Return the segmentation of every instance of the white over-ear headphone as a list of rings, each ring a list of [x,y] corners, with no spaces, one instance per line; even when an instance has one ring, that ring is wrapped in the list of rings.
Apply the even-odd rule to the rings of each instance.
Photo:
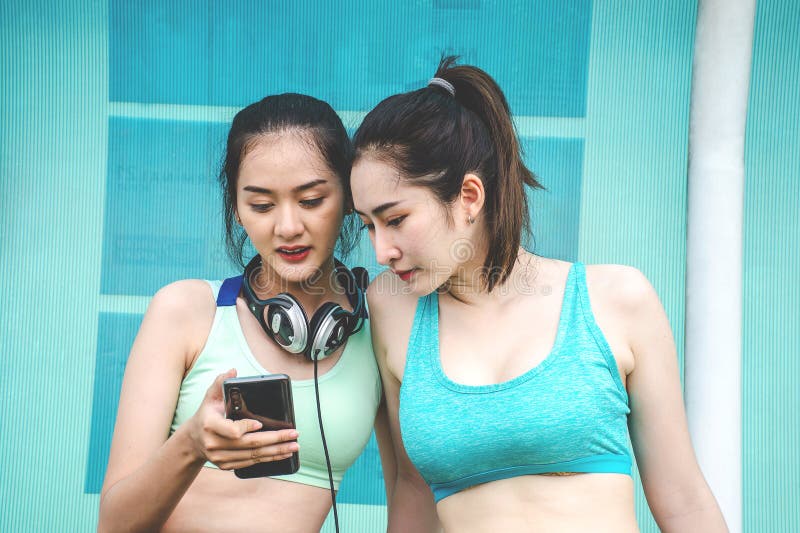
[[[334,271],[337,279],[344,288],[353,311],[348,311],[335,302],[325,302],[316,311],[310,321],[300,302],[289,293],[280,293],[274,297],[262,300],[257,297],[251,287],[251,277],[257,275],[262,263],[260,255],[256,255],[246,266],[243,277],[243,292],[248,307],[268,336],[285,350],[294,354],[301,354],[311,361],[324,359],[344,344],[348,337],[361,329],[367,314],[364,291],[368,278],[366,270],[360,267],[350,270],[342,263],[335,259]]]

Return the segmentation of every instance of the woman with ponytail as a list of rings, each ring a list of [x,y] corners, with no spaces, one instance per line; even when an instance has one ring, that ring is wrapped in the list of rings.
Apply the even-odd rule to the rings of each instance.
[[[398,469],[389,490],[389,530],[474,532],[569,531],[637,532],[631,471],[634,450],[650,507],[662,531],[725,531],[725,522],[695,460],[682,403],[676,352],[667,318],[652,286],[637,269],[615,265],[584,265],[540,257],[521,248],[522,233],[528,231],[527,188],[542,187],[524,163],[506,98],[492,77],[476,67],[455,65],[455,57],[444,58],[427,87],[387,98],[366,116],[355,136],[355,161],[350,178],[355,208],[370,236],[379,262],[389,267],[368,289],[374,349],[382,375]]]

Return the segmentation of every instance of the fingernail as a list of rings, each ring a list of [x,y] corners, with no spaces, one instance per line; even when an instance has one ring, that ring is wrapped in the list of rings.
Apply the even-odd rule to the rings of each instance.
[[[298,437],[299,435],[297,431],[291,431],[289,434],[290,438],[294,439]]]

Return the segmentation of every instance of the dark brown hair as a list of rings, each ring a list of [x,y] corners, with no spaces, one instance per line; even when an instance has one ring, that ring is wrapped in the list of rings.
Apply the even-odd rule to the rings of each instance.
[[[369,156],[393,166],[406,181],[429,188],[443,205],[452,205],[460,191],[466,173],[474,173],[482,179],[486,193],[484,213],[489,245],[484,264],[486,285],[489,291],[507,279],[516,261],[523,231],[530,232],[525,186],[542,188],[535,176],[523,163],[521,149],[506,99],[497,83],[484,71],[474,66],[456,65],[457,57],[442,57],[435,76],[453,85],[454,97],[446,88],[433,84],[417,90],[392,96],[379,103],[365,118],[354,137],[355,157]]]
[[[219,179],[223,195],[226,247],[228,255],[239,267],[244,268],[243,248],[248,236],[236,221],[237,186],[241,162],[260,136],[277,133],[294,133],[318,153],[329,169],[341,179],[347,208],[352,204],[350,188],[350,173],[353,157],[352,145],[342,121],[328,103],[309,96],[292,93],[268,96],[242,109],[235,115],[228,135],[224,161]],[[355,215],[345,215],[339,238],[339,251],[344,257],[355,247],[357,234]]]

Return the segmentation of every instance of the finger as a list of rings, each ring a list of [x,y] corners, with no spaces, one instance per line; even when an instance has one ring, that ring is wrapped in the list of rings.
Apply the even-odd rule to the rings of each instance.
[[[226,470],[231,470],[244,468],[256,464],[253,460],[248,460],[244,461],[239,461],[230,463],[226,463],[223,465],[218,465],[221,469]],[[291,453],[280,456],[276,456],[273,460],[275,461],[284,460],[290,458],[293,454]]]
[[[245,463],[249,461],[250,464],[263,463],[284,459],[299,451],[299,446],[297,442],[288,442],[255,448],[239,450],[232,450],[222,451],[217,454],[217,457],[221,458],[227,463]]]
[[[289,430],[269,431],[257,431],[244,434],[241,438],[231,441],[229,449],[244,449],[257,448],[284,443],[296,441],[299,434],[294,428]]]
[[[255,462],[269,462],[286,458],[283,456],[291,455],[299,451],[299,444],[296,442],[290,442],[286,443],[283,443],[271,445],[250,450],[251,459]]]
[[[238,450],[224,449],[217,450],[209,456],[209,460],[222,468],[228,465],[234,464],[247,466],[258,463],[272,462],[290,457],[299,450],[299,445],[295,442],[291,442],[255,448]]]
[[[229,370],[226,372],[217,376],[214,381],[208,389],[205,396],[206,400],[212,400],[221,401],[223,398],[223,387],[222,387],[224,380],[236,377],[237,373],[236,368]]]
[[[212,431],[224,439],[231,441],[236,441],[242,438],[243,436],[253,432],[257,432],[262,426],[261,422],[251,419],[232,420],[225,418],[219,418],[211,427]]]

